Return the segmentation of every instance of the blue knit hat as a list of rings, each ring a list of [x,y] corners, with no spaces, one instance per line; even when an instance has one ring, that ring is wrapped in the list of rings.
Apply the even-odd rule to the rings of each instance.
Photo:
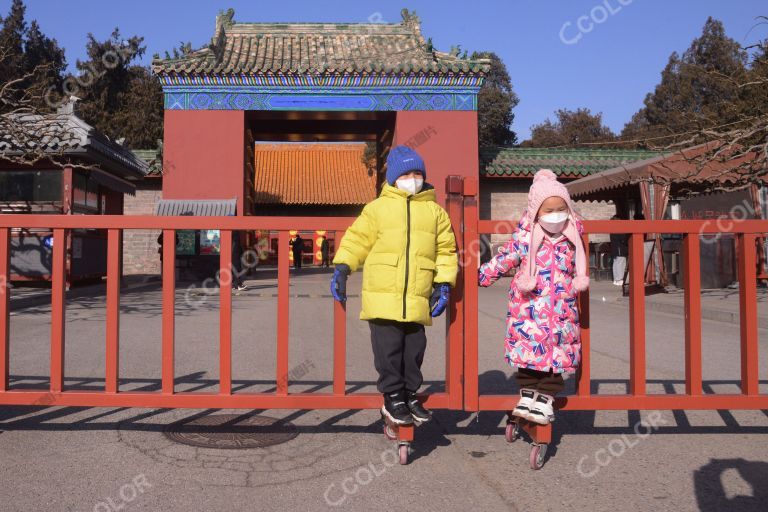
[[[396,181],[399,177],[412,171],[420,171],[426,181],[426,170],[424,162],[420,155],[415,150],[403,145],[398,145],[391,149],[387,158],[387,166],[386,179],[390,186],[394,186]]]

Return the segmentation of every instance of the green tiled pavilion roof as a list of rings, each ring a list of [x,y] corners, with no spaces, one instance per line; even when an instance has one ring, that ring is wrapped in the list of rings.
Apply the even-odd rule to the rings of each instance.
[[[487,72],[490,66],[490,59],[469,60],[460,58],[455,51],[447,53],[434,50],[421,34],[419,18],[403,10],[403,22],[397,24],[383,23],[235,23],[233,9],[217,16],[215,32],[210,45],[191,52],[177,59],[155,59],[152,64],[154,72],[161,75],[206,75],[249,74],[408,73],[476,75]]]
[[[488,177],[531,177],[540,169],[545,168],[553,170],[558,176],[565,178],[578,178],[589,175],[625,164],[659,156],[659,152],[647,150],[607,149],[557,149],[535,148],[480,148],[480,175]]]

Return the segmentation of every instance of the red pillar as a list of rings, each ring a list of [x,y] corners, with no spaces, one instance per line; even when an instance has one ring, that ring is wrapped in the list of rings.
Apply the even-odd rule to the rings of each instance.
[[[245,154],[244,148],[245,132],[245,112],[231,110],[166,110],[164,116],[163,199],[226,199],[237,198],[238,215],[243,215]]]
[[[403,111],[397,113],[393,145],[403,144],[412,147],[424,158],[427,172],[427,181],[435,187],[440,205],[445,205],[446,195],[446,178],[450,175],[475,178],[479,177],[477,111]]]

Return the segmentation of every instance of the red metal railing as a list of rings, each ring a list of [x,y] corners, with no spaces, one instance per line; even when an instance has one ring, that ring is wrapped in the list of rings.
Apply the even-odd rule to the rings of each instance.
[[[346,218],[206,217],[84,216],[24,215],[2,215],[0,221],[0,324],[0,404],[44,404],[56,406],[170,407],[175,408],[279,408],[316,409],[323,408],[356,409],[381,407],[381,395],[377,393],[346,393],[346,305],[328,299],[328,307],[334,309],[332,392],[288,393],[290,287],[289,259],[285,253],[289,250],[289,231],[294,229],[336,231],[340,237],[354,219]],[[131,229],[163,229],[163,240],[175,240],[175,230],[221,229],[220,273],[225,276],[231,275],[231,251],[232,231],[270,230],[279,232],[281,256],[278,265],[276,388],[274,393],[232,393],[232,308],[231,279],[220,279],[219,311],[220,319],[219,344],[219,392],[176,392],[174,384],[175,337],[175,244],[163,244],[162,305],[162,349],[161,390],[157,392],[118,391],[118,371],[120,304],[120,243],[123,231]],[[53,228],[52,299],[50,350],[50,389],[9,389],[9,245],[11,228]],[[67,231],[82,228],[107,230],[108,243],[107,265],[105,382],[103,391],[66,390],[64,383],[65,319],[65,256]],[[463,351],[460,316],[454,316],[449,320],[446,336],[446,392],[424,396],[430,407],[462,409],[461,373],[463,369]],[[460,210],[460,196],[456,196],[448,207],[454,214]],[[457,296],[453,297],[452,311],[456,311]]]
[[[755,244],[758,237],[768,231],[768,221],[734,221],[727,232],[734,234],[738,241],[738,272],[739,282],[741,358],[741,394],[703,394],[702,389],[700,235],[722,232],[717,223],[704,221],[585,221],[585,243],[589,234],[629,233],[630,359],[629,394],[596,395],[591,393],[589,291],[581,293],[579,299],[581,327],[582,361],[576,376],[576,395],[558,398],[557,406],[564,410],[711,409],[765,409],[768,405],[768,395],[759,393],[758,382],[757,269]],[[644,235],[650,233],[674,233],[683,235],[684,301],[685,315],[685,394],[646,394],[646,354],[644,269],[642,264]],[[465,318],[465,409],[470,411],[485,410],[512,410],[517,402],[517,395],[480,395],[478,388],[478,328],[477,323],[478,297],[476,269],[479,263],[479,251],[467,251],[463,256],[463,263],[467,269],[465,276],[465,292],[462,298]],[[464,243],[466,247],[483,234],[512,234],[517,222],[479,220],[477,207],[478,189],[476,179],[465,179],[463,184],[464,206]],[[549,442],[552,430],[550,426],[534,428],[532,434],[538,442]]]
[[[124,229],[162,229],[164,240],[175,240],[175,230],[221,229],[220,273],[230,274],[232,231],[266,230],[279,232],[279,250],[288,251],[290,229],[336,231],[339,240],[353,218],[206,217],[2,215],[0,221],[0,404],[32,405],[189,408],[222,408],[359,409],[380,407],[382,397],[377,393],[346,393],[346,307],[329,299],[328,306],[334,308],[332,392],[289,393],[288,384],[290,288],[289,258],[280,256],[278,266],[276,389],[275,393],[232,393],[232,312],[231,279],[220,280],[219,393],[176,392],[174,384],[175,336],[175,244],[163,245],[161,391],[119,391],[120,245]],[[577,377],[576,395],[559,398],[558,407],[568,410],[701,409],[768,409],[768,395],[759,394],[756,286],[756,239],[768,230],[768,221],[734,221],[729,232],[738,238],[739,292],[741,311],[741,394],[703,394],[702,388],[700,244],[699,235],[719,232],[717,224],[697,221],[590,221],[584,223],[587,233],[628,233],[630,237],[630,362],[629,393],[621,395],[591,394],[589,292],[580,295],[582,362]],[[452,296],[446,333],[445,392],[425,396],[429,407],[471,411],[512,409],[516,404],[517,394],[487,395],[478,392],[478,272],[481,234],[511,233],[516,223],[478,220],[478,181],[451,176],[447,181],[447,210],[453,223],[460,255],[460,277]],[[9,249],[11,228],[53,228],[50,389],[9,389]],[[67,390],[64,385],[65,317],[65,256],[67,231],[83,227],[108,231],[105,382],[103,391]],[[643,238],[646,233],[678,233],[683,235],[685,282],[685,363],[686,389],[683,395],[646,394],[645,305],[643,278]],[[536,440],[547,443],[552,432],[548,426],[533,431]],[[412,438],[413,430],[403,429],[402,439]]]

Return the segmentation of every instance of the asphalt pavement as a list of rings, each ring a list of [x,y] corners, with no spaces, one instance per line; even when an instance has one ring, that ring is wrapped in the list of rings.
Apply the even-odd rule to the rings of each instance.
[[[61,511],[356,510],[672,510],[677,511],[768,510],[768,411],[637,411],[559,412],[548,461],[540,472],[528,468],[528,442],[505,443],[502,412],[436,411],[434,421],[417,428],[411,463],[405,467],[394,463],[394,444],[383,437],[377,410],[245,411],[0,406],[0,509]],[[291,391],[329,390],[332,376],[332,304],[328,294],[328,272],[310,270],[292,278],[290,325]],[[237,391],[269,390],[274,388],[277,289],[273,271],[266,271],[249,281],[250,289],[233,297],[233,380]],[[176,356],[177,390],[218,390],[218,290],[181,283],[177,289]],[[161,305],[159,287],[150,285],[125,290],[122,296],[120,369],[121,389],[159,389]],[[299,434],[290,441],[264,448],[229,450],[189,446],[172,441],[163,433],[173,422],[223,413],[259,414],[291,421]],[[628,306],[610,284],[595,283],[591,295],[593,393],[625,393],[629,375]],[[68,389],[97,389],[104,381],[105,303],[101,287],[67,299],[65,376]],[[43,303],[14,310],[11,317],[11,386],[46,387],[49,361],[50,305]],[[646,320],[648,392],[684,392],[683,317],[649,307]],[[480,292],[480,386],[483,393],[516,393],[511,369],[503,364],[503,336],[508,278]],[[705,393],[737,393],[740,371],[738,324],[704,319],[703,324],[703,369]],[[348,389],[352,391],[375,391],[375,378],[367,324],[358,320],[360,275],[350,278],[347,354]],[[443,319],[428,330],[429,342],[424,367],[425,391],[443,390],[445,325]],[[768,331],[760,330],[761,393],[768,393]]]

